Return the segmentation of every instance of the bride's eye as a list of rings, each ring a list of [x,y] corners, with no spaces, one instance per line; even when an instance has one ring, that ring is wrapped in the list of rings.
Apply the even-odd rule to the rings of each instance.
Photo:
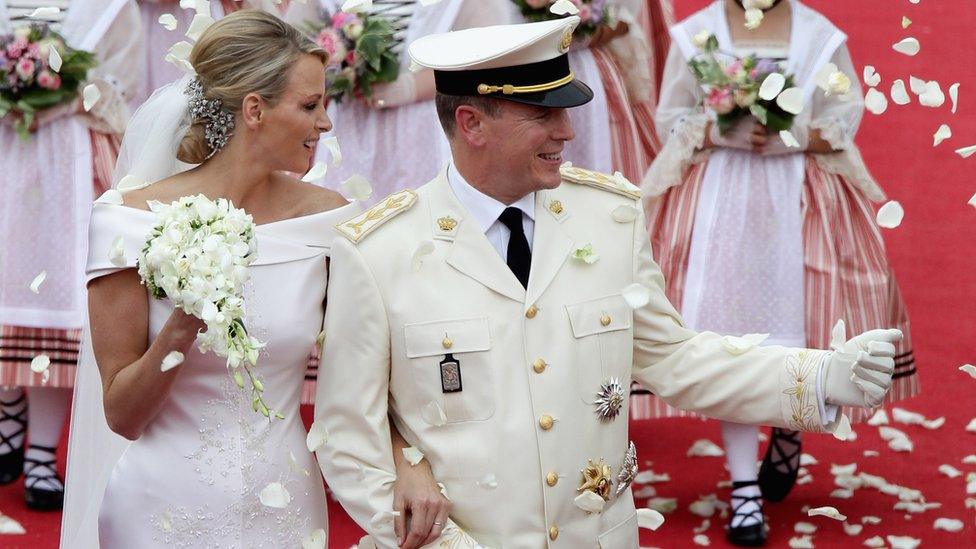
[[[318,104],[316,101],[315,103],[307,104],[304,106],[305,110],[311,111],[315,110]]]

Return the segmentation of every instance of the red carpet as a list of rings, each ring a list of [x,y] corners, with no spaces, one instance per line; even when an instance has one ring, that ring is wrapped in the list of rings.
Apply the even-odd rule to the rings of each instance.
[[[923,540],[922,547],[976,547],[976,511],[964,508],[966,473],[976,471],[976,465],[962,465],[962,457],[976,453],[976,435],[963,429],[976,414],[976,382],[956,369],[964,363],[976,363],[976,240],[976,210],[965,204],[976,191],[976,157],[965,160],[952,153],[953,149],[976,144],[976,118],[971,94],[976,88],[976,51],[967,40],[976,24],[972,3],[964,0],[924,0],[916,6],[905,0],[811,1],[807,3],[827,15],[850,35],[849,45],[858,69],[872,63],[883,78],[880,89],[887,93],[895,77],[908,81],[909,75],[941,82],[944,91],[953,81],[961,83],[958,115],[951,115],[948,104],[940,109],[894,105],[882,116],[866,114],[858,138],[865,160],[891,199],[901,201],[907,214],[901,227],[885,232],[888,248],[909,307],[923,388],[922,396],[901,406],[931,418],[945,416],[948,420],[940,429],[929,431],[917,426],[893,425],[907,433],[916,444],[913,453],[894,453],[879,439],[876,427],[854,426],[859,438],[846,444],[825,436],[809,437],[804,449],[820,462],[808,468],[815,481],[797,488],[785,503],[766,506],[772,528],[769,547],[786,547],[797,521],[807,521],[819,527],[812,540],[816,547],[863,547],[862,541],[876,535],[906,535]],[[654,472],[671,474],[671,482],[655,485],[659,497],[677,497],[678,507],[658,532],[643,532],[642,545],[666,548],[696,547],[691,540],[702,519],[691,514],[687,506],[703,495],[714,493],[725,500],[728,490],[716,490],[716,482],[725,478],[722,458],[685,458],[688,447],[699,437],[719,441],[717,424],[692,420],[671,420],[635,425],[632,431],[643,461],[652,460]],[[856,491],[853,499],[844,500],[828,497],[834,488],[830,465],[856,463],[859,471],[885,477],[890,482],[923,491],[927,501],[942,503],[942,507],[911,516],[892,509],[897,499],[867,488]],[[59,515],[30,513],[22,504],[20,483],[0,489],[0,511],[20,521],[29,532],[22,536],[0,536],[0,548],[50,548],[58,544]],[[865,526],[860,536],[846,536],[840,523],[823,517],[807,518],[800,508],[832,505],[856,524],[866,514],[882,518],[881,524]],[[331,506],[331,547],[347,549],[360,535],[336,504]],[[892,51],[890,45],[909,35],[922,43],[921,53],[912,59]],[[939,516],[963,520],[964,530],[952,534],[933,530],[933,523]],[[713,546],[724,547],[722,519],[715,515],[707,532]],[[951,126],[954,137],[932,150],[932,135],[942,122]],[[706,4],[706,0],[675,0],[679,19]],[[936,471],[940,464],[949,464],[965,473],[952,480]],[[904,14],[914,22],[903,32],[900,22]],[[877,450],[879,457],[863,457],[864,450]]]

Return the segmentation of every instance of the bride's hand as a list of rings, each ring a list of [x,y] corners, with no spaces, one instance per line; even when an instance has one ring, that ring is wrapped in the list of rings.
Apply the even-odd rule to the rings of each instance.
[[[450,503],[443,495],[435,481],[428,463],[425,459],[413,467],[401,456],[397,456],[397,479],[394,486],[394,510],[399,512],[394,523],[396,536],[400,547],[406,549],[418,548],[436,541],[442,532],[449,515]]]

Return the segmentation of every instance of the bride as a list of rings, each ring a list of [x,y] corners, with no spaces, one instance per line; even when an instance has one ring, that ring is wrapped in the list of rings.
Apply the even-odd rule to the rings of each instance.
[[[332,225],[354,214],[340,195],[282,174],[307,171],[319,134],[332,128],[324,108],[323,51],[287,24],[262,12],[242,11],[222,19],[204,32],[188,58],[196,74],[159,89],[135,115],[124,140],[117,173],[122,199],[110,200],[111,192],[95,202],[91,220],[88,264],[89,322],[72,419],[62,546],[115,548],[196,547],[300,547],[307,539],[324,548],[327,524],[325,491],[299,416],[299,400],[307,360],[322,326]],[[248,332],[267,344],[254,371],[263,380],[265,402],[287,419],[271,421],[251,410],[251,397],[235,385],[221,357],[199,353],[194,342],[204,323],[148,295],[134,266],[156,219],[146,201],[170,202],[195,194],[227,199],[253,216],[257,253],[244,294]],[[405,466],[397,481],[402,496],[447,510],[428,468]],[[436,539],[436,511],[418,519],[411,530],[423,534],[411,543]],[[161,362],[174,350],[186,355],[182,364],[163,372]],[[223,113],[234,124],[219,124]],[[124,254],[109,254],[122,243]],[[396,431],[390,436],[405,447]]]

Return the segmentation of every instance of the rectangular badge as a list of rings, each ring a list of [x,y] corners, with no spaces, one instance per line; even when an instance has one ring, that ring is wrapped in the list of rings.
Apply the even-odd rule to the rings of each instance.
[[[443,393],[449,393],[460,392],[462,389],[462,383],[460,365],[459,361],[454,358],[452,354],[447,354],[440,363],[440,373]]]

